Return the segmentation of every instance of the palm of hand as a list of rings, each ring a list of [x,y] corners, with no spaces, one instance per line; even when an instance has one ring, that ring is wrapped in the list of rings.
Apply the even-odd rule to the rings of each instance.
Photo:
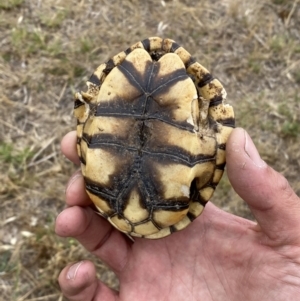
[[[258,228],[255,223],[248,221],[226,213],[209,204],[201,218],[196,220],[193,225],[182,231],[174,234],[167,238],[155,241],[137,240],[133,246],[127,262],[119,275],[121,285],[120,300],[240,300],[244,299],[249,301],[268,300],[290,300],[299,293],[300,279],[300,270],[291,262],[292,257],[300,259],[300,248],[289,246],[282,246],[278,243],[271,242]],[[289,289],[282,292],[282,286],[288,285]]]

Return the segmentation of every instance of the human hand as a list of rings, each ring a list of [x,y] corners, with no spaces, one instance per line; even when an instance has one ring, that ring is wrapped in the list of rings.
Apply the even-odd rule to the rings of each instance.
[[[130,242],[126,236],[115,229],[104,219],[95,213],[88,205],[91,204],[84,190],[83,178],[79,172],[75,173],[69,182],[66,194],[66,201],[69,206],[58,217],[56,223],[56,234],[65,237],[74,237],[88,250],[103,260],[116,274],[120,282],[120,292],[113,291],[97,279],[94,265],[87,260],[64,268],[59,277],[59,282],[64,295],[71,300],[102,300],[109,301],[124,300],[136,301],[182,300],[221,301],[228,300],[300,301],[300,200],[290,187],[286,179],[262,161],[251,139],[243,129],[234,129],[227,143],[227,173],[233,188],[248,204],[258,223],[238,217],[220,210],[210,202],[206,206],[204,212],[185,229],[160,240],[135,239],[135,243]],[[76,153],[76,133],[72,132],[65,136],[62,142],[62,151],[72,162],[79,163]]]

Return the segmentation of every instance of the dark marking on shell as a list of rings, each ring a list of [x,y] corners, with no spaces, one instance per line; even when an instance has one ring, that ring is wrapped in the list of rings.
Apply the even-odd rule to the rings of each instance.
[[[199,84],[197,84],[199,88],[201,88],[210,83],[214,78],[210,73],[206,73],[202,78],[202,80],[197,83]]]
[[[86,160],[81,156],[79,156],[79,158],[80,162],[84,165],[86,165]]]
[[[180,45],[175,42],[173,42],[170,49],[171,50],[169,51],[174,53],[179,47],[180,49]]]
[[[196,202],[197,202],[203,206],[204,208],[205,204],[206,206],[207,200],[203,199],[200,194],[199,191],[199,187],[197,187],[197,179],[194,179],[191,184],[190,191],[190,197],[191,201]],[[211,182],[204,187],[202,187],[202,189],[206,187],[212,187],[213,189],[215,188],[211,186]]]
[[[181,123],[173,120],[173,117],[169,107],[164,108],[163,106],[158,104],[157,99],[159,99],[160,95],[167,94],[173,86],[179,82],[189,78],[184,67],[166,75],[162,78],[157,75],[160,69],[160,62],[148,62],[147,61],[145,71],[142,75],[131,62],[125,61],[117,67],[120,70],[133,87],[134,86],[138,92],[135,99],[130,98],[130,102],[123,99],[110,99],[106,102],[102,101],[100,105],[96,108],[95,116],[125,116],[132,117],[143,120],[150,119],[157,119],[172,125],[177,126],[192,132],[194,131],[194,126],[186,121]]]
[[[177,230],[174,226],[170,226],[169,228],[171,233],[177,232]]]
[[[81,100],[77,99],[75,99],[74,105],[74,109],[76,109],[84,105],[84,104]]]
[[[226,163],[224,163],[216,165],[216,169],[222,170],[226,169],[225,168]]]
[[[128,48],[124,51],[126,55],[127,55],[132,52],[133,49],[129,47],[130,48]]]
[[[172,199],[164,199],[163,202],[159,202],[155,203],[150,207],[152,207],[154,211],[160,209],[164,210],[165,211],[172,211],[177,212],[186,210],[189,206],[189,198],[185,197],[182,197],[180,201],[180,198]]]
[[[221,104],[223,102],[223,98],[222,95],[216,95],[211,99],[210,100],[209,107],[217,106]]]
[[[190,197],[191,201],[196,202],[197,202],[201,203],[202,205],[201,200],[202,202],[202,199],[199,192],[199,188],[197,186],[197,179],[195,179],[191,182],[190,193]]]
[[[206,155],[202,154],[194,155],[178,146],[171,145],[171,146],[166,145],[163,149],[160,147],[156,149],[153,145],[150,147],[145,147],[146,141],[144,138],[144,144],[142,148],[137,140],[134,145],[128,145],[128,139],[121,140],[120,138],[113,135],[105,134],[98,134],[91,136],[83,132],[82,140],[84,140],[87,144],[90,149],[98,149],[98,148],[110,150],[115,149],[121,152],[122,150],[130,152],[133,154],[155,159],[160,158],[159,162],[166,165],[170,164],[174,162],[187,166],[191,167],[202,163],[210,162],[215,160],[215,153],[210,155]]]
[[[189,211],[187,214],[187,216],[191,222],[197,218],[197,216],[193,214]]]
[[[121,216],[124,209],[129,201],[130,190],[131,191],[133,187],[142,186],[142,189],[139,190],[141,196],[140,201],[144,200],[142,204],[141,202],[141,207],[148,209],[149,211],[156,210],[172,211],[177,212],[185,210],[189,207],[189,199],[186,197],[170,199],[163,199],[158,197],[157,191],[157,187],[146,178],[142,178],[141,175],[136,177],[130,176],[131,169],[127,173],[128,177],[122,184],[118,183],[119,187],[113,188],[114,187],[109,188],[105,185],[101,185],[101,184],[92,180],[87,177],[84,178],[87,191],[97,196],[106,201],[110,208],[112,208],[115,213]]]
[[[151,46],[150,41],[149,39],[144,39],[142,42],[144,49],[149,52],[150,50],[150,44]]]
[[[115,67],[115,65],[112,59],[111,59],[107,61],[105,69],[104,68],[103,73],[107,75],[108,74],[109,74],[111,70]]]
[[[185,64],[186,69],[190,67],[188,66],[190,66],[196,62],[196,59],[195,58],[191,56],[187,62]]]
[[[199,199],[198,203],[199,203],[204,207],[205,207],[208,201],[208,200],[203,199],[200,195]]]
[[[222,119],[220,119],[216,120],[216,121],[224,126],[226,126],[234,128],[235,126],[235,119],[231,117],[230,118]]]
[[[100,86],[101,82],[99,78],[94,74],[93,73],[89,79],[89,83],[90,82],[95,85],[98,86]]]
[[[223,144],[219,144],[218,147],[220,149],[225,151],[226,149],[226,144],[222,143]]]

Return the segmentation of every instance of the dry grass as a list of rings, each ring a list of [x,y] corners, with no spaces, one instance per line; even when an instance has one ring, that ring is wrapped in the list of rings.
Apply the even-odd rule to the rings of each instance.
[[[228,92],[228,102],[234,106],[238,125],[247,129],[267,162],[287,177],[296,192],[300,194],[299,172],[300,168],[300,88],[300,1],[271,0],[173,1],[114,1],[74,1],[2,0],[0,4],[0,217],[0,300],[63,300],[57,284],[57,276],[66,263],[87,257],[86,252],[71,239],[60,239],[53,234],[55,216],[64,208],[64,187],[70,174],[76,169],[60,155],[59,143],[63,135],[74,128],[75,121],[72,115],[73,92],[84,88],[84,83],[95,68],[109,57],[148,36],[158,35],[172,38],[184,46],[204,65],[222,81]],[[230,186],[225,176],[212,201],[224,209],[249,218],[249,211]],[[112,273],[97,260],[99,275],[114,288],[118,286]]]

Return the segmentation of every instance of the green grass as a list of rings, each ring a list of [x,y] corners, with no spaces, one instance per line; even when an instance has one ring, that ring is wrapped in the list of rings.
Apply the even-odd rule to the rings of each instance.
[[[68,17],[68,12],[67,10],[63,8],[64,9],[58,9],[54,11],[48,12],[44,14],[40,14],[40,21],[43,26],[45,26],[50,29],[56,29],[60,28],[65,19]]]
[[[0,9],[10,10],[11,9],[19,7],[24,1],[25,0],[1,0],[0,5]]]
[[[300,125],[299,121],[297,122],[295,122],[285,121],[282,126],[282,128],[281,133],[282,133],[284,137],[298,137],[300,132]]]
[[[20,150],[15,148],[12,144],[6,143],[0,143],[0,159],[3,163],[7,163],[12,165],[16,168],[21,169],[29,160],[34,154],[29,147],[26,147]]]
[[[46,35],[41,29],[36,28],[35,30],[31,31],[28,29],[24,27],[17,27],[12,29],[11,39],[12,45],[13,48],[16,54],[20,57],[23,55],[30,56],[35,55],[40,52],[46,49],[47,48]]]

